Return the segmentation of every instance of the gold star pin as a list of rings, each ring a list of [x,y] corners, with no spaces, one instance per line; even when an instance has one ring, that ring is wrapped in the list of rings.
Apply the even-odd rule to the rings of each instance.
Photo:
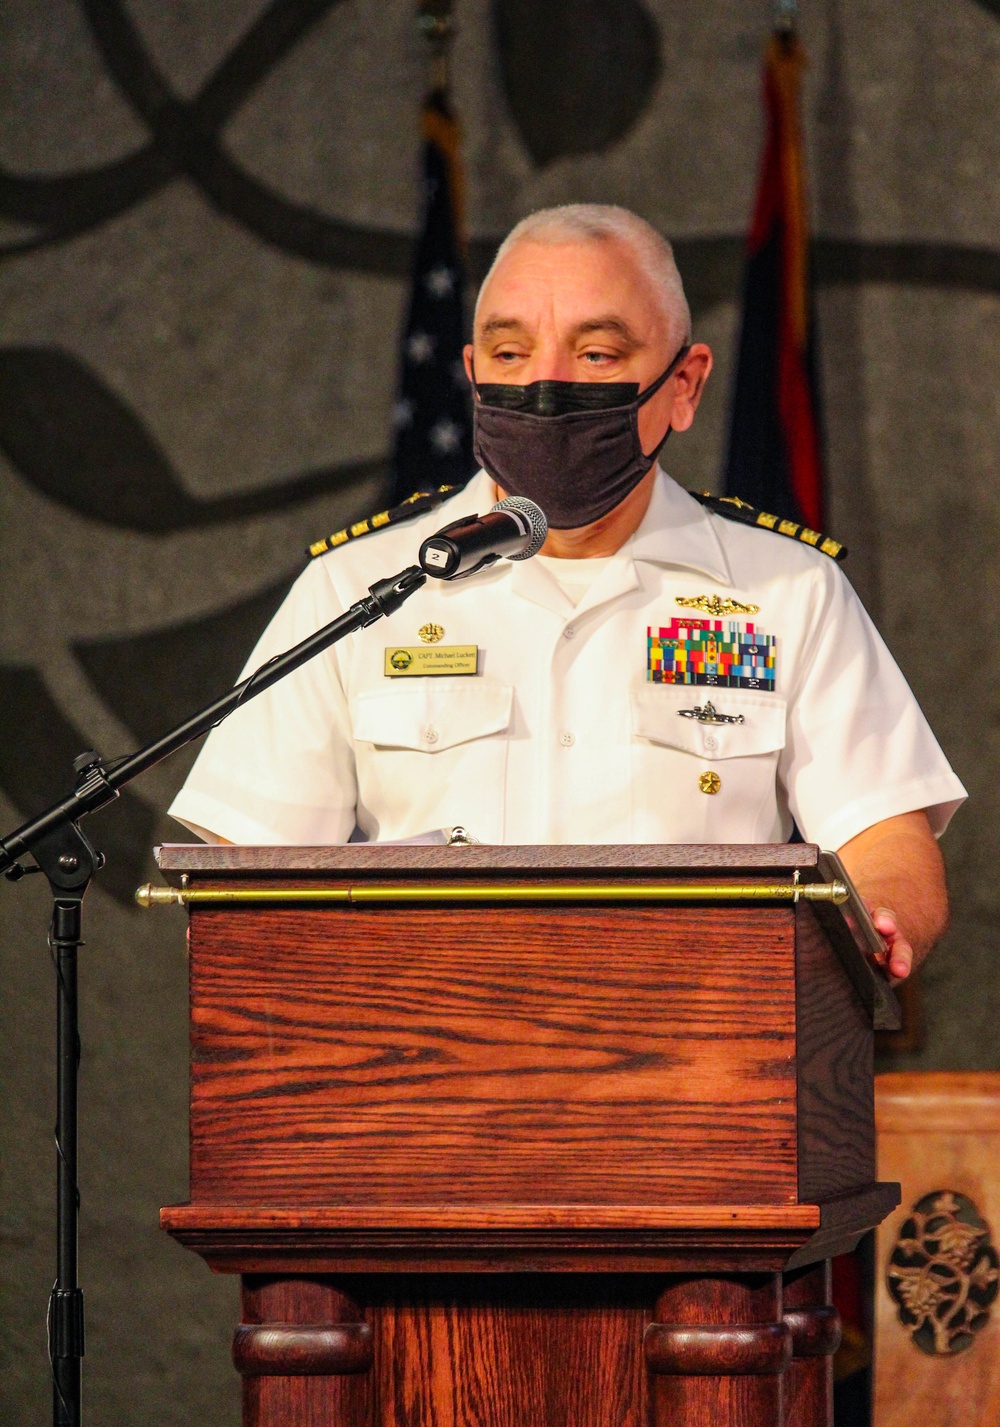
[[[444,636],[445,632],[442,626],[432,622],[424,625],[418,630],[418,635],[422,642],[429,644],[438,643]]]
[[[711,771],[705,771],[699,777],[699,788],[703,793],[711,795],[717,794],[721,788],[721,779],[717,772]]]

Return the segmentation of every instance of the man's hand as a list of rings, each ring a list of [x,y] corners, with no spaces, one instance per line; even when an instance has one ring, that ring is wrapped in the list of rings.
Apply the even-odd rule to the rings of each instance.
[[[902,980],[922,961],[947,927],[948,905],[943,860],[924,811],[920,811],[889,818],[868,828],[838,850],[847,871],[872,914],[875,924],[887,943],[887,951],[880,958],[894,980]]]
[[[903,980],[911,973],[914,957],[914,949],[901,931],[895,914],[886,907],[870,908],[875,925],[887,943],[887,950],[883,953],[878,953],[876,958],[884,965],[894,980]]]

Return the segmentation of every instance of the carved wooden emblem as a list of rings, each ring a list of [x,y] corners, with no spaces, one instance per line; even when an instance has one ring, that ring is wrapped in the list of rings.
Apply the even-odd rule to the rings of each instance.
[[[887,1268],[887,1287],[898,1308],[898,1317],[915,1345],[927,1354],[953,1354],[968,1348],[989,1319],[990,1309],[1000,1290],[1000,1260],[993,1245],[990,1228],[972,1200],[957,1192],[939,1191],[920,1198],[902,1225]]]

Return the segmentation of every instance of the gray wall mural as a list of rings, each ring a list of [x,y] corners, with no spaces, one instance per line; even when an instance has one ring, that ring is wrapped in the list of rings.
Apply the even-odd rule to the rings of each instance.
[[[410,0],[8,0],[0,12],[0,818],[5,831],[68,787],[71,758],[84,747],[126,753],[224,688],[298,568],[306,542],[377,508],[388,488],[397,339],[418,212],[419,107],[426,73]],[[998,609],[996,481],[1000,378],[1000,7],[992,0],[914,0],[903,15],[887,0],[803,0],[801,30],[810,59],[804,112],[810,163],[833,532],[853,549],[848,568],[973,796],[945,841],[954,900],[953,929],[924,972],[925,1048],[894,1065],[996,1068],[1000,985],[993,953],[1000,913],[993,789],[1000,778],[1000,708],[993,666]],[[675,241],[700,333],[719,361],[695,429],[668,447],[669,469],[689,487],[719,488],[743,243],[755,186],[761,123],[758,85],[770,6],[707,0],[695,9],[658,0],[458,0],[453,97],[464,127],[471,272],[481,275],[502,232],[539,205],[592,198],[633,206]],[[137,912],[130,895],[151,870],[151,846],[183,835],[162,813],[191,760],[186,755],[150,774],[89,827],[110,862],[90,895],[82,967],[82,1275],[88,1303],[87,1403],[95,1422],[236,1423],[239,1397],[227,1354],[237,1289],[159,1235],[157,1207],[186,1197],[186,977],[183,918]],[[47,895],[38,878],[0,889],[2,1116],[0,1416],[14,1427],[46,1419],[48,1395],[43,1318],[52,1272],[52,973],[44,941]]]

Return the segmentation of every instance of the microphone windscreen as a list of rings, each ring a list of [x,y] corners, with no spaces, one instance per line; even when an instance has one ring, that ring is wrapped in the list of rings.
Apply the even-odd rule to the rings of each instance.
[[[511,560],[525,560],[538,553],[545,541],[548,531],[548,523],[545,513],[535,502],[523,496],[514,495],[507,497],[494,505],[493,511],[501,512],[508,511],[518,514],[528,523],[531,533],[531,539],[523,551],[507,556]]]

